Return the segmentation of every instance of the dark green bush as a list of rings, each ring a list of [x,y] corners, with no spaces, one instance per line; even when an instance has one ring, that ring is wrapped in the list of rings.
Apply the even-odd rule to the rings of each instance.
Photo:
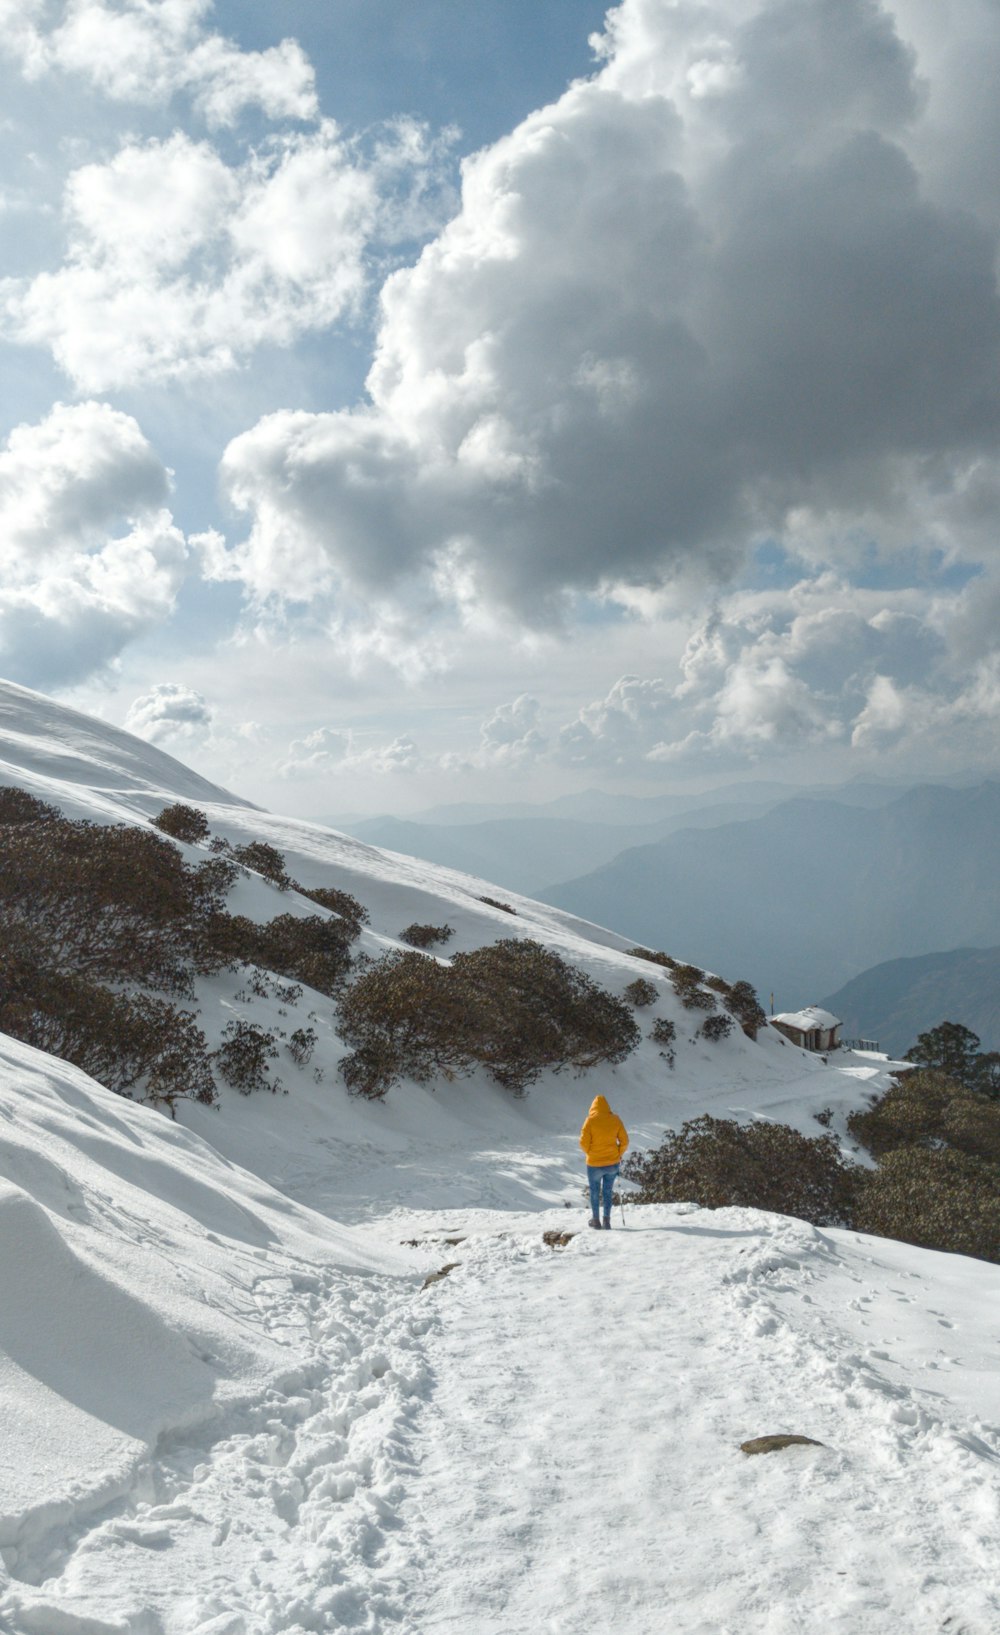
[[[860,1183],[853,1224],[859,1230],[928,1248],[969,1255],[993,1262],[1000,1262],[1000,1166],[958,1151],[911,1146],[891,1151],[881,1160],[876,1171],[864,1173]]]
[[[202,811],[181,803],[176,803],[162,809],[152,820],[153,824],[165,834],[186,843],[206,842],[211,834],[207,818]]]
[[[405,1075],[424,1083],[436,1075],[453,1076],[483,1065],[497,1082],[519,1094],[547,1068],[584,1070],[599,1063],[621,1061],[641,1037],[627,1006],[553,952],[530,940],[506,939],[488,947],[457,956],[446,966],[419,954],[394,953],[370,966],[340,998],[338,1031],[354,1053],[340,1069],[351,1087],[369,1095],[382,1095],[392,1082]]]
[[[448,924],[438,926],[414,922],[399,932],[399,940],[414,948],[425,949],[446,943],[454,934],[454,929]]]
[[[766,1023],[767,1018],[754,989],[747,980],[739,980],[730,986],[725,997],[726,1006],[739,1023],[745,1035],[755,1040],[758,1032]]]
[[[677,996],[686,1009],[699,1010],[710,1012],[716,1009],[716,1001],[714,995],[702,986],[706,974],[698,967],[687,964],[675,964],[672,970],[671,982]]]
[[[942,1073],[932,1069],[919,1069],[902,1075],[865,1110],[851,1113],[848,1120],[849,1133],[877,1158],[904,1147],[948,1147],[970,1156],[1000,1163],[1000,1105]]]
[[[671,1019],[659,1018],[654,1023],[649,1035],[650,1039],[662,1047],[659,1053],[667,1062],[670,1067],[674,1067],[675,1057],[676,1025]]]
[[[644,1008],[654,1003],[659,996],[659,991],[656,985],[643,978],[637,978],[624,988],[623,997],[635,1008]]]
[[[731,1017],[723,1013],[718,1013],[707,1018],[699,1030],[699,1035],[711,1042],[717,1042],[726,1037],[732,1032],[735,1025]]]
[[[685,1123],[678,1132],[668,1132],[658,1149],[625,1157],[621,1174],[638,1184],[638,1203],[690,1201],[708,1209],[729,1206],[750,1207],[792,1215],[817,1224],[848,1224],[851,1218],[859,1168],[845,1163],[835,1136],[805,1137],[787,1126],[761,1121],[745,1126],[705,1115]]]

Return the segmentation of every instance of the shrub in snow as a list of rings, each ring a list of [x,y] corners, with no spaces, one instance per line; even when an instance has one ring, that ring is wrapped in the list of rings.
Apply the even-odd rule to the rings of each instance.
[[[702,986],[705,974],[699,967],[687,964],[675,964],[672,970],[671,982],[675,992],[686,1009],[712,1011],[717,1007],[715,997]]]
[[[676,1025],[672,1020],[661,1018],[655,1021],[649,1035],[650,1039],[662,1047],[659,1053],[667,1062],[669,1067],[673,1067],[675,1060],[675,1052],[673,1047],[676,1039]]]
[[[345,920],[311,916],[301,917],[285,914],[261,925],[245,916],[216,912],[205,919],[202,927],[203,969],[216,969],[222,966],[256,965],[332,996],[337,992],[353,963],[350,948],[353,932]]]
[[[658,997],[659,991],[653,983],[643,978],[637,978],[624,989],[623,997],[635,1008],[644,1008],[655,1002]]]
[[[137,1090],[144,1099],[173,1108],[181,1098],[212,1104],[217,1098],[204,1036],[193,1015],[153,996],[140,993],[117,993],[77,973],[56,970],[45,964],[46,952],[43,940],[29,933],[19,937],[16,951],[9,943],[0,948],[0,1030],[83,1069],[109,1088],[126,1096]]]
[[[847,1120],[850,1133],[877,1158],[907,1146],[930,1148],[948,1147],[967,1155],[1000,1164],[1000,1106],[990,1098],[968,1088],[941,1072],[926,1068],[902,1075],[865,1110],[852,1113]]]
[[[164,833],[183,842],[190,843],[206,842],[210,834],[209,824],[204,812],[182,803],[176,803],[162,809],[152,820],[153,824]]]
[[[337,914],[350,928],[352,938],[357,937],[363,926],[369,923],[369,915],[367,910],[359,901],[346,891],[331,887],[305,888],[295,882],[295,889],[311,900]]]
[[[230,865],[223,859],[209,859],[194,869],[186,864],[177,847],[146,830],[129,825],[99,825],[58,818],[0,825],[0,915],[10,937],[30,926],[42,939],[50,968],[76,971],[96,980],[117,980],[175,993],[189,993],[204,917],[220,910],[231,879]]]
[[[57,808],[32,796],[24,789],[14,786],[0,788],[0,825],[28,823],[38,823],[59,819],[61,815]]]
[[[636,946],[625,951],[629,956],[642,959],[662,966],[668,969],[674,969],[678,962],[668,955],[660,951],[652,950]]]
[[[732,1018],[724,1013],[718,1013],[707,1018],[699,1030],[700,1036],[711,1042],[716,1042],[726,1037],[733,1031],[734,1025]]]
[[[679,1132],[668,1132],[658,1149],[625,1157],[621,1174],[638,1183],[638,1203],[690,1201],[707,1208],[734,1206],[758,1208],[788,1214],[821,1225],[847,1224],[851,1217],[859,1167],[845,1163],[835,1136],[806,1137],[787,1126],[762,1121],[745,1126],[706,1116],[685,1123]]]
[[[277,1087],[269,1080],[267,1064],[278,1056],[277,1042],[274,1034],[255,1023],[241,1019],[230,1021],[224,1030],[223,1041],[213,1055],[221,1076],[244,1095],[249,1095],[252,1091]]]
[[[890,1152],[880,1162],[875,1172],[867,1172],[861,1177],[853,1224],[859,1230],[897,1239],[922,1247],[970,1255],[994,1262],[1000,1261],[1000,1166],[959,1151],[909,1146]]]
[[[318,1037],[316,1031],[310,1027],[295,1029],[286,1044],[286,1048],[293,1061],[299,1066],[306,1066],[311,1059]]]
[[[254,841],[233,847],[231,854],[239,865],[256,873],[283,891],[289,889],[292,883],[287,871],[283,854],[276,848],[268,843],[260,841]]]
[[[507,902],[483,895],[477,899],[486,904],[511,915],[516,915],[516,910]]]
[[[453,928],[447,924],[436,926],[432,924],[423,924],[414,922],[398,933],[400,940],[415,948],[424,949],[446,943],[454,934]]]
[[[755,1039],[760,1028],[765,1025],[767,1018],[754,989],[747,980],[739,980],[730,986],[725,996],[727,1008],[736,1018],[745,1034],[751,1039]]]
[[[641,1037],[627,1006],[558,955],[531,940],[505,939],[491,946],[456,956],[449,966],[415,953],[393,953],[372,965],[341,995],[338,1030],[354,1053],[341,1067],[348,1086],[367,1095],[380,1096],[400,1076],[426,1082],[438,1074],[451,1077],[482,1065],[496,1081],[520,1095],[547,1068],[584,1070],[599,1063],[622,1061]]]

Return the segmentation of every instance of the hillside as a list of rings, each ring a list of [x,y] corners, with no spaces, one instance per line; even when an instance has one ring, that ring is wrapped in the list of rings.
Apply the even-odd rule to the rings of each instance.
[[[864,972],[819,1003],[844,1020],[844,1036],[876,1039],[883,1050],[898,1056],[914,1043],[919,1034],[932,1028],[945,1019],[962,1023],[979,1035],[984,1052],[1000,1049],[1000,948],[963,948],[881,963]]]
[[[546,889],[544,898],[567,911],[625,928],[640,942],[686,949],[686,957],[700,963],[710,959],[748,977],[763,995],[774,992],[779,1011],[815,1002],[876,962],[956,946],[993,946],[1000,917],[1000,860],[994,840],[1000,820],[1000,785],[988,782],[972,788],[920,787],[873,811],[817,799],[788,801],[759,818],[707,832],[683,829],[657,844],[628,851],[592,874]]]
[[[213,1045],[235,1017],[275,1031],[272,1094],[220,1085],[216,1107],[179,1101],[177,1119],[125,1099],[39,1051],[0,1039],[0,1203],[8,1246],[0,1290],[0,1626],[23,1635],[292,1635],[366,1629],[377,1635],[497,1635],[516,1619],[574,1631],[621,1615],[638,1635],[695,1635],[731,1626],[744,1635],[774,1635],[776,1615],[853,1635],[960,1627],[985,1635],[999,1616],[1000,1454],[992,1405],[999,1267],[743,1209],[628,1208],[611,1235],[585,1233],[577,1130],[595,1089],[607,1091],[639,1146],[698,1113],[782,1120],[815,1134],[814,1113],[829,1105],[836,1128],[892,1064],[848,1055],[836,1068],[787,1046],[771,1028],[708,1042],[661,967],[628,955],[629,938],[509,893],[510,912],[483,902],[489,884],[192,786],[179,762],[18,689],[1,689],[8,717],[0,784],[23,786],[74,816],[138,826],[174,799],[196,799],[217,838],[277,846],[300,885],[352,892],[370,915],[354,946],[377,962],[412,920],[454,927],[443,958],[525,933],[618,996],[639,973],[655,986],[638,1047],[621,1063],[577,1075],[546,1071],[518,1098],[479,1068],[465,1076],[396,1084],[380,1102],[349,1095],[336,1069],[346,1050],[327,996],[226,970],[197,978],[198,1021]],[[251,924],[318,913],[315,901],[249,872],[231,887],[229,907]],[[740,1453],[741,1441],[780,1430],[820,1443],[759,1460]],[[317,1032],[311,1060],[296,1063],[279,1037],[298,1023]],[[653,1019],[676,1024],[673,1067],[648,1037]],[[542,1242],[543,1230],[573,1233],[561,1250]],[[196,867],[207,848],[187,843],[179,852]]]

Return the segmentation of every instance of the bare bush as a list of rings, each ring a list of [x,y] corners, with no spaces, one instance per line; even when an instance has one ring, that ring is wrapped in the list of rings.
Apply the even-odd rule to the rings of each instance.
[[[516,911],[512,905],[504,901],[495,899],[489,896],[482,895],[477,900],[511,915],[516,915]]]
[[[300,1067],[308,1064],[312,1057],[318,1038],[316,1031],[310,1027],[294,1029],[286,1045],[286,1049],[294,1062]]]
[[[243,1019],[230,1021],[224,1030],[223,1041],[213,1054],[213,1058],[222,1077],[242,1094],[249,1095],[255,1090],[272,1089],[276,1087],[269,1077],[268,1063],[278,1057],[276,1035],[257,1024]]]

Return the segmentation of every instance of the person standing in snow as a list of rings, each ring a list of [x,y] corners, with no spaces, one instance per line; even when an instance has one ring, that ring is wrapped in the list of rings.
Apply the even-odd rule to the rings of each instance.
[[[629,1144],[627,1131],[618,1115],[612,1111],[605,1097],[599,1094],[594,1099],[580,1133],[580,1145],[586,1156],[592,1215],[588,1225],[592,1228],[601,1229],[601,1204],[603,1191],[603,1229],[610,1229],[614,1181],[618,1175],[620,1162]]]

